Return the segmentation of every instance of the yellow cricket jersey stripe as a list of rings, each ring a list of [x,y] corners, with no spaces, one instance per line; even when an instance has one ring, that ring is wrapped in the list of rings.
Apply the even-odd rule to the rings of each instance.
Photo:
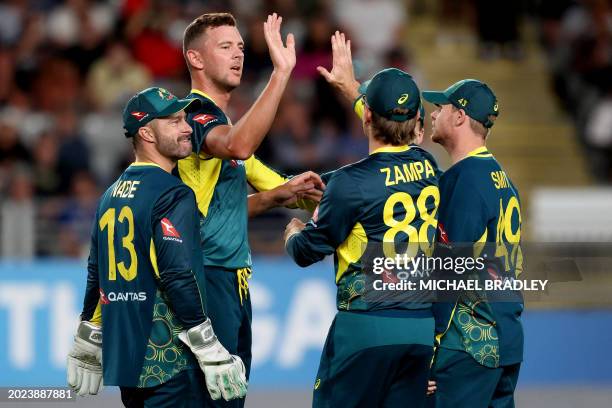
[[[366,233],[361,223],[357,222],[355,225],[349,235],[341,245],[336,250],[338,261],[338,266],[336,276],[336,284],[347,270],[350,264],[359,261],[364,252],[368,241]]]
[[[452,323],[455,312],[457,308],[457,303],[456,303],[452,311],[446,328],[444,332],[440,333],[435,336],[435,341],[437,345],[440,345],[443,337],[448,331]]]
[[[92,317],[89,321],[99,326],[102,326],[102,315],[101,304],[99,300],[95,309]]]
[[[485,228],[485,230],[481,237],[474,243],[474,258],[479,257],[482,252],[483,251],[486,244],[486,240],[488,233],[488,228]]]
[[[248,182],[258,191],[269,191],[283,184],[289,180],[282,176],[269,167],[262,163],[259,159],[254,156],[252,156],[245,161],[245,169]]]
[[[155,276],[159,280],[160,276],[158,268],[156,252],[153,239],[151,239],[150,244],[150,259],[155,275]]]

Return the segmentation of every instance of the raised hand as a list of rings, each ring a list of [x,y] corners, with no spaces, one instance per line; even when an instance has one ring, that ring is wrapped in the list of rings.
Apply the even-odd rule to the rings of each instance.
[[[295,40],[292,33],[288,33],[286,40],[286,47],[283,41],[280,32],[282,18],[275,13],[268,15],[267,21],[264,24],[264,34],[274,68],[274,71],[285,74],[290,74],[295,66],[296,62]]]
[[[334,87],[340,91],[346,99],[352,102],[359,96],[358,89],[359,83],[355,78],[351,50],[351,42],[345,38],[345,34],[337,31],[331,37],[333,64],[331,72],[321,66],[317,67],[318,72]]]

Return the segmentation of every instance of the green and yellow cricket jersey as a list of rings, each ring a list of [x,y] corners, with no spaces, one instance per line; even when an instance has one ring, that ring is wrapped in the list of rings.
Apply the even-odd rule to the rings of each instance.
[[[205,321],[205,283],[199,243],[198,213],[193,192],[177,178],[152,163],[133,163],[104,193],[99,203],[92,231],[91,248],[88,263],[88,276],[82,318],[101,325],[103,337],[103,380],[106,385],[133,387],[149,387],[164,383],[183,369],[199,367],[191,351],[178,339],[178,333]]]
[[[267,191],[285,183],[288,179],[270,168],[253,156],[244,161],[220,159],[206,155],[201,150],[208,132],[218,125],[229,125],[230,121],[222,110],[206,94],[193,89],[188,98],[198,98],[202,103],[201,109],[188,115],[188,122],[193,128],[192,138],[193,152],[190,156],[179,161],[178,175],[195,192],[199,210],[202,215],[201,225],[204,265],[222,267],[233,270],[251,266],[251,256],[248,242],[247,225],[248,220],[247,183],[258,191]]]
[[[439,210],[438,241],[449,246],[475,243],[473,256],[488,256],[488,274],[495,278],[515,278],[522,272],[522,256],[520,247],[521,227],[521,212],[518,191],[492,154],[484,147],[473,151],[465,158],[448,169],[440,179],[441,202]],[[481,364],[491,368],[522,362],[523,334],[520,318],[523,308],[522,297],[518,292],[514,298],[521,301],[505,301],[479,302],[462,296],[456,305],[435,304],[436,331],[444,334],[437,337],[441,347],[466,351]]]
[[[411,304],[406,302],[379,302],[365,301],[364,296],[366,274],[363,258],[367,245],[386,242],[393,243],[419,243],[421,251],[429,251],[434,241],[439,200],[438,179],[440,173],[435,160],[429,153],[417,146],[399,146],[378,149],[359,162],[343,167],[324,177],[329,180],[319,207],[302,232],[293,236],[287,241],[286,250],[299,266],[306,266],[319,261],[327,255],[334,254],[335,280],[338,287],[337,306],[339,310],[368,310],[430,308],[430,303]],[[395,254],[385,254],[391,258]]]

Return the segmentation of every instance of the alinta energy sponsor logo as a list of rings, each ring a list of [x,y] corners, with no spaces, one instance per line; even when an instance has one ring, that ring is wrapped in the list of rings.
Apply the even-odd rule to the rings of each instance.
[[[100,294],[100,302],[105,305],[107,305],[113,302],[141,301],[146,301],[147,297],[146,292],[116,292],[112,291],[107,294],[100,288],[99,290]]]
[[[216,119],[217,119],[216,116],[209,114],[198,114],[194,116],[192,120],[201,124],[202,125],[204,125]]]
[[[163,234],[163,240],[168,240],[175,241],[181,243],[183,242],[181,238],[180,234],[176,229],[172,223],[168,218],[163,218],[161,221],[162,230]]]

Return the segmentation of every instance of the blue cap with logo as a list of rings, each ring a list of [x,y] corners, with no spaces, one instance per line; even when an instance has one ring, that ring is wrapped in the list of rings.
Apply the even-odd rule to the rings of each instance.
[[[483,82],[473,79],[464,79],[452,85],[443,91],[423,91],[422,95],[425,100],[436,105],[440,105],[451,104],[457,108],[462,109],[472,118],[481,123],[487,128],[492,127],[494,123],[488,116],[498,116],[499,110],[497,99],[492,90]]]
[[[133,96],[128,102],[123,112],[123,121],[126,137],[132,137],[137,133],[138,129],[156,118],[163,118],[189,108],[196,108],[199,103],[199,99],[179,99],[164,88],[156,87],[152,87],[144,90]]]
[[[416,116],[420,106],[420,92],[418,87],[411,76],[407,73],[401,70],[394,68],[388,68],[379,72],[370,80],[363,82],[359,88],[359,93],[365,96],[365,100],[368,108],[384,118],[394,121],[401,122],[414,118]],[[397,114],[392,111],[397,108],[406,109],[408,112],[404,114]]]

